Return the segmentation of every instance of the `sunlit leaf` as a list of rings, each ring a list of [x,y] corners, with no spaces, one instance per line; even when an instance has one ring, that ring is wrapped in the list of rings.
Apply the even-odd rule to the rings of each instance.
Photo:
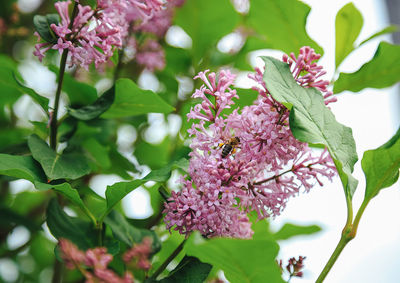
[[[192,48],[196,65],[202,57],[206,56],[208,51],[225,35],[233,31],[239,20],[239,14],[234,9],[229,0],[221,0],[217,1],[211,0],[203,0],[199,1],[187,1],[182,8],[178,9],[175,18],[175,24],[179,25],[192,39]]]
[[[265,283],[267,277],[269,282],[273,283],[278,282],[284,282],[281,278],[281,274],[275,260],[279,249],[278,245],[272,240],[263,239],[255,240],[251,240],[224,238],[215,238],[201,242],[199,237],[195,239],[196,234],[191,236],[191,240],[186,243],[185,250],[188,255],[195,256],[202,262],[211,264],[214,267],[223,270],[225,275],[229,282],[236,283],[248,282],[257,283]]]
[[[354,50],[354,43],[358,36],[360,32],[363,25],[363,19],[361,14],[355,6],[350,2],[339,10],[336,16],[335,25],[335,35],[336,40],[335,53],[335,62],[336,68],[340,65],[343,60]]]
[[[334,93],[339,93],[345,90],[356,92],[366,88],[383,88],[388,87],[400,81],[400,58],[400,46],[391,44],[386,42],[381,42],[378,47],[374,56],[370,61],[366,63],[357,71],[353,73],[340,73],[338,80],[334,84]]]
[[[174,110],[174,108],[168,104],[154,92],[149,90],[144,90],[140,88],[132,81],[128,79],[120,79],[116,82],[115,89],[115,98],[114,102],[110,108],[101,116],[104,118],[116,118],[132,116],[154,112],[155,113],[168,113]]]
[[[322,230],[321,229],[320,227],[316,225],[302,226],[289,223],[286,223],[280,230],[273,235],[274,239],[277,240],[285,240],[295,236],[313,234],[318,232]]]
[[[360,46],[361,46],[366,43],[379,36],[396,32],[398,31],[398,26],[394,25],[390,25],[375,33],[366,39],[362,41],[359,45]]]
[[[305,28],[308,15],[311,10],[309,6],[300,1],[294,0],[282,0],[278,1],[274,0],[252,0],[250,3],[250,9],[248,17],[248,24],[260,35],[259,38],[266,43],[264,48],[278,49],[288,53],[297,51],[303,46],[309,46],[315,49],[316,53],[323,54],[322,48],[308,36]]]
[[[168,136],[159,144],[152,144],[142,141],[135,146],[135,156],[140,164],[144,164],[148,165],[152,169],[159,169],[168,164],[170,152],[169,148],[171,142]]]
[[[187,170],[188,162],[186,159],[181,159],[170,164],[160,169],[151,171],[148,175],[141,179],[134,180],[129,182],[119,182],[107,187],[106,193],[107,209],[104,215],[107,215],[114,207],[117,203],[129,193],[140,186],[148,181],[164,182],[168,180],[171,175],[171,171],[178,168],[185,170],[186,168]]]
[[[369,150],[364,153],[361,163],[366,179],[366,184],[365,199],[370,199],[376,196],[381,189],[388,187],[394,184],[399,179],[400,159],[400,127],[396,134],[386,143],[380,147],[374,150]]]
[[[268,90],[275,99],[282,103],[286,103],[293,106],[290,112],[290,126],[293,134],[299,141],[315,144],[322,144],[327,147],[333,159],[343,185],[346,195],[351,198],[354,193],[358,182],[351,174],[358,159],[354,140],[351,128],[345,126],[337,122],[332,112],[325,106],[323,98],[320,92],[313,88],[304,88],[298,85],[294,79],[287,64],[270,57],[262,57],[265,63],[264,81]]]

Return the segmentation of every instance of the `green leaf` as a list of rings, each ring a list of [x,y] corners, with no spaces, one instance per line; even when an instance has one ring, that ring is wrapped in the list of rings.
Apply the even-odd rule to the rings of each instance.
[[[359,47],[371,40],[374,39],[379,36],[386,34],[393,33],[398,31],[398,26],[394,25],[390,25],[379,31],[375,33],[363,41],[359,44]]]
[[[35,191],[22,191],[15,196],[15,198],[12,203],[9,207],[15,212],[21,215],[27,216],[31,215],[27,215],[36,209],[40,209],[40,207],[47,203],[49,195],[45,192]]]
[[[274,239],[277,240],[285,240],[290,238],[294,236],[303,235],[307,235],[316,233],[322,230],[321,229],[320,227],[316,225],[305,226],[301,226],[289,223],[286,223],[280,230],[273,235]]]
[[[94,138],[90,138],[83,141],[82,145],[85,150],[89,152],[90,156],[96,164],[98,166],[101,168],[108,168],[111,166],[111,162],[109,156],[109,148],[103,145],[97,140]]]
[[[200,260],[194,257],[189,256],[185,256],[180,262],[176,268],[172,271],[169,276],[159,281],[159,282],[164,283],[184,283],[188,282],[195,283],[203,283],[213,267],[209,264],[201,262]]]
[[[34,90],[33,89],[26,86],[22,83],[22,77],[18,74],[20,73],[15,72],[13,74],[16,85],[15,87],[22,93],[20,94],[26,94],[28,95],[42,107],[46,114],[48,113],[48,109],[49,99],[40,95]]]
[[[29,248],[29,251],[33,258],[36,264],[37,264],[43,269],[54,264],[54,253],[55,243],[54,243],[45,236],[43,232],[42,233],[38,233],[33,240],[32,243]]]
[[[97,245],[97,234],[92,223],[84,221],[80,219],[73,217],[68,216],[62,209],[58,203],[56,199],[52,199],[49,204],[47,210],[47,217],[46,221],[50,231],[56,239],[65,238],[71,240],[75,244],[82,250],[86,250],[93,247]]]
[[[43,39],[47,42],[52,43],[57,43],[58,38],[54,32],[50,27],[50,25],[54,23],[56,25],[60,22],[60,18],[58,14],[49,14],[45,16],[37,15],[35,15],[33,19],[33,23],[36,31],[38,32],[42,39]]]
[[[335,53],[335,62],[336,68],[340,65],[343,60],[354,50],[354,43],[358,36],[360,32],[363,25],[363,19],[361,14],[355,6],[351,2],[346,5],[340,9],[336,16],[335,25],[335,35],[336,40]]]
[[[208,51],[217,44],[218,40],[222,38],[225,35],[233,31],[239,20],[239,14],[234,9],[231,3],[227,0],[221,0],[217,1],[211,0],[203,0],[199,1],[186,1],[183,7],[177,10],[175,17],[175,24],[179,25],[192,39],[192,50],[197,64],[201,58],[205,56]]]
[[[155,232],[150,230],[144,229],[140,229],[133,226],[119,213],[115,211],[113,211],[105,218],[104,222],[109,225],[112,231],[116,238],[131,247],[136,243],[141,243],[144,237],[151,237],[153,241],[152,244],[152,252],[156,252],[160,250],[161,246],[161,242]]]
[[[17,69],[17,64],[10,58],[6,56],[0,56],[0,89],[2,90],[2,94],[0,97],[0,104],[3,105],[7,103],[12,103],[16,101],[21,95],[26,94],[28,95],[41,106],[46,113],[48,112],[48,106],[49,100],[46,98],[38,94],[32,89],[23,85],[23,80]]]
[[[28,218],[17,213],[7,207],[0,206],[0,227],[2,231],[9,231],[14,227],[18,225],[22,225],[29,229],[31,232],[35,232],[41,229],[40,224],[36,223],[30,218]]]
[[[308,36],[305,28],[308,15],[311,9],[308,5],[296,0],[283,0],[279,1],[273,0],[251,0],[250,9],[248,17],[248,24],[259,34],[259,38],[265,42],[265,48],[278,49],[288,53],[298,50],[304,46],[309,46],[315,49],[316,53],[323,54],[323,49]]]
[[[56,184],[47,184],[43,183],[35,182],[35,187],[39,190],[47,190],[52,189],[60,193],[74,204],[78,206],[90,219],[91,215],[87,212],[89,211],[88,209],[83,202],[77,190],[71,187],[72,186],[68,183]]]
[[[62,89],[64,91],[67,93],[69,99],[70,105],[78,105],[80,106],[90,104],[96,101],[97,97],[97,89],[92,86],[83,82],[77,81],[74,77],[67,73],[64,74]],[[49,70],[56,74],[58,78],[59,71],[59,67],[53,65],[49,65]]]
[[[148,165],[152,169],[159,169],[168,164],[170,152],[169,148],[171,141],[168,135],[160,144],[152,144],[142,141],[135,146],[135,150],[134,154],[139,162],[140,164],[144,164]]]
[[[232,108],[227,108],[222,111],[220,115],[228,115],[232,113],[234,109],[241,109],[246,106],[251,105],[252,105],[257,98],[258,96],[258,92],[252,89],[249,89],[235,88],[239,97],[239,99],[235,99],[235,104],[229,106]]]
[[[98,117],[110,108],[114,101],[115,97],[115,87],[113,87],[107,91],[101,96],[93,103],[90,105],[84,106],[80,108],[77,109],[71,108],[68,109],[69,115],[70,115],[75,118],[81,120],[86,121],[94,119]]]
[[[86,159],[79,154],[78,153],[58,154],[52,149],[48,146],[46,142],[42,140],[36,135],[31,135],[28,140],[28,145],[32,153],[33,158],[38,161],[41,165],[49,180],[64,179],[76,179],[89,173],[90,169],[86,163]]]
[[[120,79],[116,81],[115,90],[115,99],[113,105],[101,116],[104,118],[118,118],[143,114],[154,112],[155,113],[168,113],[174,110],[174,108],[168,104],[155,93],[149,90],[144,90],[140,88],[132,81],[128,79]]]
[[[369,150],[364,153],[361,163],[366,179],[365,199],[367,200],[371,199],[377,195],[381,189],[388,187],[394,184],[399,179],[400,157],[400,127],[396,134],[386,143],[380,147],[374,150]]]
[[[173,230],[170,233],[166,231],[167,235],[162,235],[159,237],[164,237],[168,235],[168,238],[164,241],[160,250],[154,257],[152,265],[152,268],[153,272],[159,268],[165,261],[174,251],[184,240],[186,238],[178,232]],[[175,258],[176,261],[180,261],[184,256],[184,252],[182,250]],[[161,274],[168,274],[166,270]]]
[[[116,174],[120,176],[125,179],[132,179],[132,177],[126,172],[137,172],[137,170],[135,166],[126,158],[122,155],[120,154],[116,148],[111,148],[109,151],[109,156],[111,164],[110,168],[105,168],[104,173]]]
[[[184,171],[188,171],[189,162],[186,158],[182,158],[179,160],[175,161],[164,167],[160,169],[151,171],[148,175],[147,175],[141,180],[147,181],[164,182],[168,180],[170,178],[172,170],[176,169],[180,169]]]
[[[46,177],[43,171],[38,163],[30,156],[20,156],[4,154],[0,154],[0,174],[17,178],[25,179],[35,183],[35,181],[42,182],[46,182]]]
[[[201,237],[197,234],[191,236],[190,240],[186,244],[184,248],[188,255],[194,256],[203,262],[211,264],[214,267],[223,270],[226,277],[231,283],[240,283],[244,282],[261,283],[265,283],[267,277],[269,282],[284,282],[281,278],[280,272],[275,260],[279,249],[278,245],[272,240],[263,239],[257,240],[251,240],[224,238],[215,238],[200,242]]]
[[[148,181],[164,182],[168,180],[171,175],[171,171],[178,168],[182,169],[187,170],[188,165],[188,161],[185,159],[180,159],[182,160],[175,161],[164,167],[158,170],[154,170],[144,177],[145,178],[135,180],[128,182],[119,182],[107,187],[105,194],[107,203],[107,209],[103,216],[104,217],[113,209],[116,204],[132,191]]]
[[[334,93],[339,93],[345,90],[348,90],[353,92],[357,92],[365,88],[383,88],[391,86],[400,80],[400,63],[400,46],[391,44],[386,42],[381,42],[378,47],[374,57],[357,71],[353,73],[340,73],[338,80],[334,83]]]
[[[292,105],[289,118],[291,130],[295,138],[301,141],[316,144],[322,144],[327,147],[335,164],[344,188],[346,196],[352,197],[356,188],[358,181],[351,174],[358,159],[354,140],[351,128],[345,126],[337,122],[332,112],[325,106],[323,98],[320,92],[313,88],[304,88],[298,85],[294,79],[287,64],[270,57],[262,57],[265,63],[264,81],[273,98],[282,103]]]
[[[114,207],[114,206],[128,194],[132,191],[137,188],[145,182],[141,179],[140,179],[129,182],[119,182],[107,187],[105,194],[107,203],[107,210],[104,215],[107,215]]]
[[[166,67],[171,70],[174,74],[178,74],[181,73],[186,74],[188,71],[191,65],[191,58],[188,50],[180,48],[177,48],[167,45],[164,47],[165,53],[166,63]]]

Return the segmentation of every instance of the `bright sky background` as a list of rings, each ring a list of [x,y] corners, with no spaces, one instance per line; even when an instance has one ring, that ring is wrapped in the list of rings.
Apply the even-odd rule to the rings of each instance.
[[[348,244],[325,280],[326,283],[375,283],[379,282],[392,283],[399,282],[400,259],[400,222],[398,218],[400,214],[400,186],[398,184],[380,192],[369,204],[361,220],[356,238]],[[281,257],[285,259],[300,255],[306,256],[306,271],[303,279],[292,278],[291,282],[314,282],[336,246],[346,219],[346,209],[344,196],[339,179],[338,181],[323,188],[315,188],[310,193],[291,200],[282,215],[273,221],[272,225],[278,228],[285,222],[308,224],[318,223],[324,230],[312,237],[297,237],[292,240],[281,242]],[[382,90],[367,89],[356,94],[344,91],[338,98],[338,102],[330,105],[339,122],[352,127],[360,160],[365,150],[376,148],[386,142],[396,131],[400,124],[399,100],[399,85]],[[328,72],[328,78],[331,78],[334,67],[334,54],[335,16],[338,10],[350,1],[333,1],[303,0],[312,7],[307,24],[307,30],[311,37],[324,48],[325,56],[319,61]],[[384,0],[355,0],[353,2],[363,15],[364,23],[358,43],[388,24],[387,13]],[[341,66],[341,71],[348,72],[356,71],[365,62],[371,59],[380,40],[391,40],[388,36],[370,42],[352,54]],[[356,165],[355,176],[360,182],[353,201],[355,213],[363,199],[365,181],[359,161]]]
[[[357,236],[344,250],[324,282],[331,283],[374,283],[378,282],[393,283],[399,282],[400,261],[397,257],[400,253],[400,227],[398,217],[400,213],[400,186],[397,185],[383,191],[371,201],[362,218]],[[312,236],[294,238],[288,241],[282,241],[280,256],[284,261],[291,257],[306,256],[304,278],[300,279],[292,278],[291,283],[301,282],[305,283],[314,282],[336,246],[346,218],[346,210],[344,196],[339,180],[322,188],[315,188],[310,193],[291,200],[281,216],[271,221],[272,229],[278,229],[286,222],[301,224],[319,224],[324,230]],[[338,98],[338,102],[330,105],[337,119],[345,125],[352,127],[360,160],[365,150],[376,148],[388,140],[400,125],[399,98],[399,85],[382,90],[366,89],[359,93],[342,93]],[[327,79],[332,78],[334,67],[334,25],[336,12],[350,1],[340,0],[303,0],[313,8],[307,22],[307,30],[311,37],[324,48],[325,56],[319,61],[328,72]],[[381,0],[355,0],[353,2],[363,15],[364,25],[358,43],[388,24],[386,8]],[[21,70],[25,78],[30,78],[29,85],[41,93],[51,97],[55,90],[55,75],[46,71],[37,63],[30,61],[25,63]],[[370,42],[352,54],[341,66],[341,71],[350,72],[356,71],[364,63],[371,59],[380,40],[391,40],[388,36]],[[122,201],[129,217],[146,217],[150,212],[145,204],[149,202],[148,196],[139,190],[135,190]],[[152,127],[146,134],[151,139],[156,139],[155,132],[168,127],[169,131],[174,131],[179,123],[174,115],[169,117],[168,122],[160,122],[160,116],[150,115]],[[115,176],[97,176],[90,184],[103,197],[106,186],[121,180]],[[358,162],[354,174],[360,182],[354,198],[353,205],[356,212],[362,200],[365,184],[364,176]],[[32,105],[29,98],[24,98],[19,102],[16,112],[23,116],[29,112],[29,120],[40,120],[39,112],[32,111]],[[14,231],[19,237],[10,236],[9,245],[17,247],[29,237],[22,231]],[[120,144],[134,140],[137,134],[133,128],[126,127],[120,131],[126,134],[119,140]],[[264,51],[253,53],[252,61],[259,66],[258,55],[272,54],[280,59],[281,53]],[[16,181],[15,192],[27,187],[23,181]],[[11,271],[10,262],[6,266],[4,261],[0,273]],[[40,3],[40,1],[20,0],[20,6],[30,2]]]

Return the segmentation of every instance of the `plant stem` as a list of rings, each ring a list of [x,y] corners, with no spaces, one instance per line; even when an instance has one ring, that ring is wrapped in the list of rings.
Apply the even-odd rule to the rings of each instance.
[[[370,199],[365,199],[358,210],[354,221],[352,221],[352,207],[350,198],[346,196],[346,200],[348,204],[348,215],[346,224],[342,232],[342,236],[333,253],[316,281],[316,283],[324,282],[323,281],[341,253],[344,248],[351,240],[355,238],[360,220],[365,209],[368,204]]]
[[[56,150],[57,144],[57,133],[58,127],[57,118],[59,106],[59,103],[61,92],[65,70],[67,57],[68,53],[68,49],[64,49],[61,59],[58,80],[58,84],[56,92],[54,105],[53,110],[53,112],[50,119],[50,147],[55,150]]]
[[[361,204],[360,208],[359,208],[353,223],[352,231],[351,232],[354,238],[357,232],[358,226],[362,215],[365,210],[365,209],[368,204],[370,199],[364,199],[363,203]]]
[[[348,235],[343,234],[342,235],[339,242],[336,247],[333,253],[325,266],[323,270],[316,281],[316,283],[318,283],[323,282],[323,281],[331,269],[342,251],[347,244],[351,239],[346,236]]]
[[[62,55],[60,63],[60,68],[58,78],[58,84],[55,96],[55,100],[52,114],[50,117],[50,147],[54,150],[56,150],[57,144],[57,136],[58,124],[57,120],[59,105],[63,81],[68,53],[68,49],[64,49]],[[70,21],[69,28],[71,30],[76,16],[78,12],[78,2],[74,2],[73,10]]]
[[[55,259],[55,262],[53,266],[53,272],[52,283],[58,283],[62,282],[62,275],[63,265],[59,260]]]
[[[165,269],[172,260],[181,252],[186,241],[186,239],[182,241],[182,242],[172,253],[161,265],[154,273],[150,278],[155,280]]]

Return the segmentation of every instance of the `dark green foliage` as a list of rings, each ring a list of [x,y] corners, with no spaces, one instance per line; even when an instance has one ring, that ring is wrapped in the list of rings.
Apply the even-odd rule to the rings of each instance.
[[[110,108],[114,101],[115,97],[115,88],[114,86],[108,90],[94,102],[90,105],[85,106],[77,109],[71,108],[69,108],[69,115],[70,115],[75,118],[81,120],[86,121],[94,119],[98,117]]]
[[[196,283],[202,283],[207,277],[211,270],[212,266],[206,263],[202,263],[199,259],[189,256],[185,256],[174,270],[172,270],[169,276],[157,282],[168,283],[183,283],[187,282]]]
[[[49,180],[64,179],[76,179],[89,173],[90,170],[84,157],[78,153],[73,153],[59,154],[55,152],[42,140],[36,135],[31,135],[28,140],[28,144],[30,149],[32,153],[33,158],[40,163]]]
[[[60,18],[58,14],[49,14],[45,16],[37,15],[35,15],[33,19],[33,23],[36,30],[38,32],[42,39],[49,43],[56,43],[58,38],[52,29],[50,28],[51,24],[56,24],[56,25],[60,22]]]
[[[49,228],[54,237],[58,239],[63,238],[67,239],[71,241],[83,250],[97,246],[97,234],[92,223],[84,221],[78,218],[68,216],[62,209],[58,203],[56,199],[50,200],[47,210],[47,217],[46,221]]]

